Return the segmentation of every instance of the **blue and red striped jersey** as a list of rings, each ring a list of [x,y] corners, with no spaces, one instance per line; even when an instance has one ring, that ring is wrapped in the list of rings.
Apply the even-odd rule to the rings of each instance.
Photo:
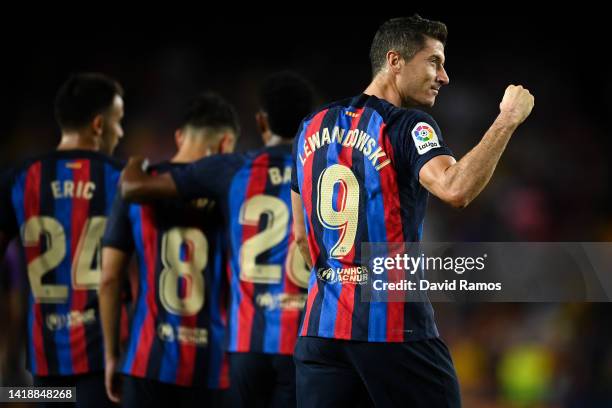
[[[129,339],[119,362],[119,369],[124,374],[182,386],[205,386],[209,388],[225,388],[229,386],[228,367],[224,349],[226,326],[227,283],[226,276],[226,247],[221,213],[215,201],[199,197],[190,201],[164,200],[148,205],[128,203],[118,196],[108,222],[103,245],[116,248],[130,254],[135,250],[139,268],[138,290],[131,320]],[[174,163],[162,163],[150,168],[152,174],[163,173],[186,165]]]
[[[117,161],[99,153],[88,151],[72,150],[54,152],[32,160],[10,172],[0,188],[0,229],[12,236],[20,232],[20,242],[25,254],[30,291],[28,305],[28,334],[27,357],[29,370],[36,376],[71,375],[104,370],[104,355],[97,294],[101,271],[100,246],[108,214],[112,206],[122,165]]]
[[[376,97],[363,94],[356,97],[333,103],[312,114],[303,121],[294,142],[294,166],[292,178],[292,190],[301,195],[310,252],[314,263],[309,283],[308,298],[300,335],[371,342],[399,342],[434,337],[438,335],[433,316],[433,310],[429,302],[410,302],[362,301],[362,291],[368,278],[367,261],[362,255],[362,243],[416,242],[420,240],[428,193],[419,183],[419,171],[427,161],[438,155],[453,155],[443,142],[439,128],[430,116],[421,111],[398,108]]]
[[[203,159],[187,167],[173,170],[172,175],[181,196],[188,199],[204,195],[212,197],[220,202],[230,243],[230,259],[228,271],[230,283],[230,306],[228,320],[229,331],[228,350],[232,352],[259,352],[271,354],[292,354],[297,337],[299,322],[304,307],[307,281],[309,272],[293,240],[290,189],[292,157],[290,144],[263,148],[246,154],[226,154]]]

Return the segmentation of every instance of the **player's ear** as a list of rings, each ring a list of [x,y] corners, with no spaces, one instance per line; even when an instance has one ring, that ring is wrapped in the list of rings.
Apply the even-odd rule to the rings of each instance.
[[[397,74],[400,72],[403,59],[400,54],[400,53],[394,50],[389,50],[386,55],[387,66],[390,71],[391,72]]]
[[[93,119],[91,123],[91,127],[95,135],[99,136],[102,135],[104,126],[104,116],[101,114],[97,114]]]
[[[272,137],[272,132],[270,128],[269,122],[268,115],[265,111],[261,110],[256,113],[255,117],[258,130],[261,135],[264,145],[266,145]]]
[[[177,149],[180,149],[184,141],[185,136],[184,135],[181,129],[177,129],[174,134],[175,142]]]
[[[219,149],[219,153],[230,153],[234,151],[235,143],[235,137],[233,133],[233,132],[228,131],[223,134],[223,135],[220,142]]]

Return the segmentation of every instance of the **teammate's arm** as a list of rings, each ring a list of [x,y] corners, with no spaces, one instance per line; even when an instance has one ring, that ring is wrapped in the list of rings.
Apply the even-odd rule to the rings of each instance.
[[[126,277],[125,272],[129,260],[129,256],[127,253],[115,248],[109,247],[104,247],[102,251],[102,275],[99,290],[99,296],[100,314],[104,340],[105,356],[106,360],[105,365],[105,383],[107,394],[110,400],[116,403],[120,403],[120,396],[118,378],[115,372],[116,367],[119,356],[119,328],[121,304],[121,287],[123,282]]]
[[[300,195],[294,191],[291,191],[292,208],[293,216],[293,227],[294,239],[297,244],[302,255],[309,269],[312,268],[312,262],[309,249],[308,244],[303,213],[303,203]]]
[[[427,190],[445,202],[457,208],[464,208],[482,191],[489,181],[510,138],[519,125],[528,117],[534,105],[534,98],[529,92],[521,86],[510,85],[506,90],[500,106],[500,113],[482,139],[473,149],[457,162],[451,156],[443,155],[435,157],[425,164],[419,172],[419,181]]]
[[[178,197],[179,194],[175,182],[169,173],[165,173],[158,175],[151,175],[147,173],[143,167],[144,159],[140,157],[131,157],[123,170],[120,181],[120,187],[122,198],[128,201],[141,202],[159,198],[167,198]]]

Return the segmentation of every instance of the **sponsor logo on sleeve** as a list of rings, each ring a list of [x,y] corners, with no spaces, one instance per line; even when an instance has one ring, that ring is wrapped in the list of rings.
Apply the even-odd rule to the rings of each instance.
[[[434,148],[440,147],[440,145],[437,134],[432,126],[424,122],[418,122],[412,130],[411,133],[416,148],[419,155],[423,154]]]

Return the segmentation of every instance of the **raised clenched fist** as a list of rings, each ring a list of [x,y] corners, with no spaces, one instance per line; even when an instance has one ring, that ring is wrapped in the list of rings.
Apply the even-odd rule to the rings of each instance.
[[[532,110],[534,105],[534,96],[526,89],[521,86],[510,85],[506,88],[504,96],[500,105],[500,111],[505,116],[515,125],[519,125],[528,117]]]

